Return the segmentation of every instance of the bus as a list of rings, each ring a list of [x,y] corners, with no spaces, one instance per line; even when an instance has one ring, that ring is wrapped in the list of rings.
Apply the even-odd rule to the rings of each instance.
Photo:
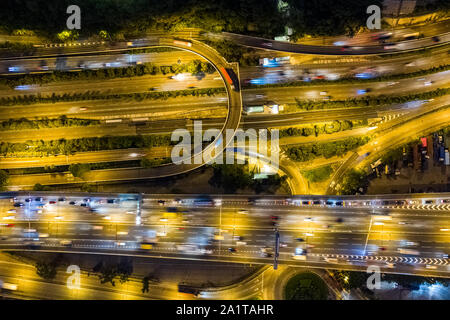
[[[224,76],[226,80],[230,85],[233,90],[238,92],[240,90],[239,81],[239,80],[236,74],[232,68],[226,68],[220,67],[219,69]]]
[[[147,243],[143,242],[140,244],[140,248],[144,250],[151,250],[153,248],[153,244],[151,243]]]
[[[174,40],[173,43],[177,45],[180,45],[190,47],[192,46],[192,43],[188,41]]]

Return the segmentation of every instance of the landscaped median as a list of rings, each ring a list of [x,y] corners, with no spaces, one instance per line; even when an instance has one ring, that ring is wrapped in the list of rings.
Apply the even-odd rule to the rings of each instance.
[[[396,104],[405,103],[417,100],[428,100],[444,96],[450,94],[450,88],[439,88],[435,90],[413,94],[401,95],[388,95],[368,96],[361,98],[351,98],[343,100],[331,100],[327,101],[305,100],[295,98],[296,102],[296,107],[301,110],[315,110],[339,108],[352,108]]]
[[[19,105],[27,105],[41,103],[47,103],[68,102],[77,101],[100,100],[122,100],[131,99],[136,101],[151,100],[164,100],[172,98],[191,96],[213,96],[217,94],[225,93],[225,88],[221,87],[216,88],[211,88],[191,89],[167,91],[151,92],[143,92],[108,94],[102,93],[99,91],[88,91],[81,93],[59,94],[53,94],[48,96],[34,95],[28,95],[9,97],[4,97],[0,98],[0,105],[10,106]]]
[[[8,119],[10,120],[0,122],[0,130],[13,130],[36,129],[49,128],[72,127],[83,127],[96,125],[100,124],[100,120],[90,119],[70,118],[64,115],[60,116],[61,117],[51,119],[47,118],[38,119],[32,120],[26,118],[16,119]]]
[[[299,146],[291,147],[286,148],[285,151],[289,158],[295,161],[302,162],[312,160],[316,158],[321,157],[330,158],[334,156],[341,156],[348,152],[348,151],[353,150],[367,143],[371,139],[367,136],[362,137],[353,137],[335,141],[329,142],[304,144]]]
[[[40,140],[32,141],[28,141],[24,143],[18,143],[0,142],[0,155],[7,157],[24,157],[43,156],[66,155],[73,154],[77,152],[82,152],[106,150],[126,149],[135,148],[145,148],[159,146],[168,146],[175,143],[171,141],[170,135],[138,135],[134,136],[115,136],[95,137],[75,139],[68,140],[64,139],[44,141]]]

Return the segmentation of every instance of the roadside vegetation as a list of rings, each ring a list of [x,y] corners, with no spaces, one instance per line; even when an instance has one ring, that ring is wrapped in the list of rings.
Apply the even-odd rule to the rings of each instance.
[[[345,174],[342,180],[341,188],[339,191],[340,194],[347,195],[353,195],[357,193],[362,193],[360,189],[365,190],[369,184],[368,173],[364,170],[360,170],[352,168]]]
[[[36,48],[30,43],[23,43],[6,41],[0,43],[0,56],[27,56],[32,55],[36,52]]]
[[[155,0],[147,1],[138,0],[128,1],[88,0],[79,0],[75,3],[80,7],[83,13],[83,27],[76,36],[95,36],[117,40],[124,37],[139,36],[150,30],[177,31],[187,27],[201,28],[206,31],[217,32],[225,31],[273,38],[284,33],[286,26],[293,28],[292,38],[295,40],[306,35],[318,36],[353,35],[366,25],[366,8],[373,3],[382,7],[381,0],[365,0],[353,1],[337,0],[284,1],[288,6],[280,11],[278,0],[255,0],[237,1],[219,0],[215,1],[201,0],[174,0],[169,3]],[[73,3],[68,0],[11,0],[0,7],[0,26],[11,31],[18,29],[30,29],[50,38],[57,38],[67,19],[66,8]],[[66,30],[67,35],[60,36],[60,40],[69,39],[72,35]],[[14,15],[10,14],[10,8],[14,8]],[[335,19],[336,15],[342,19]]]
[[[318,143],[305,144],[293,147],[287,147],[285,150],[289,158],[295,161],[302,162],[312,160],[316,158],[321,157],[330,158],[334,156],[342,156],[349,151],[357,148],[367,143],[371,139],[367,136],[362,137],[352,137],[340,140],[330,142]]]
[[[259,61],[260,57],[257,53],[256,49],[251,48],[239,45],[232,41],[224,40],[219,41],[203,40],[203,42],[209,45],[217,50],[221,56],[222,56],[229,62],[239,62],[240,67],[251,66],[255,66],[259,65]]]
[[[248,163],[244,164],[236,164],[232,165],[222,164],[216,164],[212,165],[213,171],[213,176],[209,179],[209,184],[215,187],[222,188],[224,189],[225,193],[235,193],[239,189],[241,190],[250,189],[257,193],[268,193],[273,194],[281,187],[282,183],[286,180],[285,176],[281,177],[277,174],[273,175],[268,175],[267,179],[255,179],[253,178],[256,171],[250,169]]]
[[[329,294],[328,289],[326,284],[317,274],[307,271],[308,272],[303,272],[294,276],[288,281],[284,290],[284,295],[286,300],[327,300]]]
[[[106,264],[102,261],[93,267],[92,272],[98,276],[101,284],[110,283],[113,287],[115,285],[117,278],[121,284],[127,282],[132,274],[133,270],[133,262],[131,258],[127,257],[121,257],[119,263],[115,264]]]
[[[314,183],[326,181],[331,175],[333,171],[333,168],[329,165],[325,165],[327,166],[323,166],[309,170],[306,170],[302,172],[303,176],[309,181]]]
[[[321,124],[317,124],[303,127],[292,127],[284,129],[279,130],[279,138],[298,136],[302,136],[307,137],[313,135],[317,136],[321,134],[331,134],[336,133],[342,131],[351,130],[357,127],[365,126],[368,124],[367,120],[356,121],[342,120],[334,120],[336,121]]]
[[[0,170],[0,190],[3,190],[5,185],[7,185],[9,177],[9,173],[8,172],[4,170]]]

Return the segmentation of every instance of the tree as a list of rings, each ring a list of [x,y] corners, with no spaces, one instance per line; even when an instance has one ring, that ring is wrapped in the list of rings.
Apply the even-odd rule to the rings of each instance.
[[[37,262],[35,266],[37,275],[44,279],[49,280],[51,280],[55,278],[57,273],[56,266],[54,263],[38,262]]]
[[[9,177],[9,173],[4,170],[0,170],[0,189],[1,189],[7,184]]]
[[[117,266],[117,275],[118,273],[120,283],[123,283],[128,281],[128,277],[132,274],[133,270],[133,268],[132,259],[128,258],[122,258]]]
[[[76,164],[71,164],[69,167],[69,171],[71,172],[74,177],[78,177],[82,178],[83,174],[84,174],[90,171],[90,167],[89,164],[85,164],[75,163]]]
[[[100,271],[99,277],[101,284],[107,283],[111,283],[112,286],[115,286],[115,280],[114,280],[117,275],[117,267],[115,266],[102,266],[101,270]]]
[[[143,278],[142,282],[143,286],[142,289],[142,293],[149,292],[149,283],[150,279],[149,276],[147,276]]]

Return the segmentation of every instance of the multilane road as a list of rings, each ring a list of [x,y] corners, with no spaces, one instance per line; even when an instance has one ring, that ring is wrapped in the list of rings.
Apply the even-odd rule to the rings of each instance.
[[[225,197],[220,200],[200,200],[186,195],[180,198],[164,196],[158,201],[155,197],[147,198],[137,207],[138,203],[125,194],[116,204],[107,202],[105,197],[91,197],[89,202],[85,201],[86,197],[66,197],[65,201],[58,201],[58,195],[47,196],[41,201],[36,201],[36,195],[30,195],[32,201],[26,202],[27,195],[17,196],[15,201],[23,203],[24,207],[14,207],[10,199],[0,200],[0,211],[3,224],[1,228],[2,240],[0,245],[2,249],[84,252],[146,256],[161,256],[169,258],[250,263],[271,263],[275,239],[275,227],[280,233],[281,244],[279,260],[281,264],[312,266],[322,268],[329,268],[336,265],[353,268],[362,268],[370,264],[375,264],[386,270],[406,273],[428,273],[448,277],[448,257],[450,236],[448,195],[439,196],[405,198],[401,200],[382,200],[387,198],[370,197],[356,198],[330,199],[315,197],[296,197],[289,200],[271,197],[255,199],[250,202],[244,198]],[[145,251],[139,248],[142,241],[153,243],[153,249]],[[263,248],[273,248],[265,250],[269,256],[264,256]]]

